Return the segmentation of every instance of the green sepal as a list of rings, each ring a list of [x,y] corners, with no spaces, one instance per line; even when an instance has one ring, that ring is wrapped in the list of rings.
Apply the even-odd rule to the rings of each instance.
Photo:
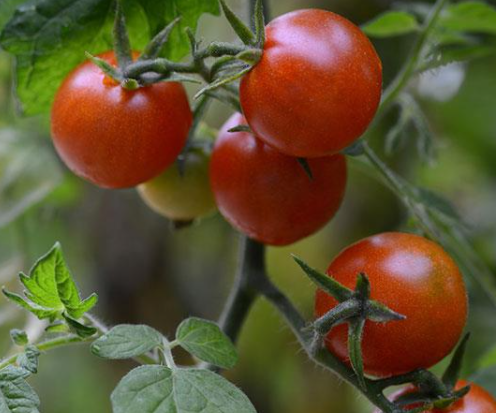
[[[320,288],[335,298],[337,301],[342,302],[352,298],[354,292],[341,284],[333,278],[326,275],[316,270],[311,267],[298,257],[296,255],[292,254],[293,259],[314,283]]]
[[[359,273],[357,279],[356,287],[355,288],[355,292],[359,298],[359,299],[364,300],[368,300],[370,297],[371,289],[370,282],[367,276],[363,273]]]
[[[88,52],[85,52],[86,57],[91,61],[104,72],[104,74],[119,83],[120,83],[124,80],[122,75],[120,71],[105,60],[98,57],[94,56]]]
[[[440,409],[442,410],[447,408],[458,400],[462,398],[468,394],[471,388],[470,386],[466,386],[461,389],[454,392],[452,397],[448,397],[439,399],[432,402],[432,407],[435,409]]]
[[[145,48],[143,52],[138,59],[138,60],[142,61],[147,60],[151,60],[159,57],[163,48],[169,39],[171,33],[181,19],[181,17],[178,17],[170,23],[151,40]]]
[[[365,152],[365,150],[362,139],[359,139],[344,149],[342,152],[345,155],[355,157],[363,155]]]
[[[349,322],[348,337],[348,349],[351,365],[357,377],[360,387],[366,392],[366,385],[364,373],[362,350],[362,341],[364,328],[366,319],[360,316],[353,319]]]
[[[247,25],[228,7],[224,0],[219,0],[223,11],[225,16],[233,29],[243,43],[247,45],[253,45],[256,41],[255,35]]]
[[[257,46],[262,49],[265,43],[265,16],[263,6],[263,0],[256,0],[254,14],[254,20],[255,34],[256,42]]]
[[[469,339],[470,339],[470,332],[464,336],[464,337],[456,349],[451,361],[449,365],[445,371],[442,377],[442,381],[450,391],[454,388],[459,378],[465,353]]]
[[[314,177],[313,174],[313,173],[307,159],[305,158],[297,158],[297,161],[299,164],[303,169],[308,178],[312,181]]]
[[[132,54],[129,37],[126,26],[125,18],[121,2],[121,0],[116,0],[115,5],[115,16],[113,30],[114,49],[115,55],[117,59],[118,65],[121,69],[125,69],[128,65],[132,63]]]
[[[247,63],[253,66],[257,64],[260,60],[262,56],[262,50],[258,49],[249,48],[239,53],[235,56],[236,58],[237,59]]]
[[[368,319],[374,322],[383,323],[394,321],[398,321],[405,320],[407,317],[403,315],[392,310],[383,304],[377,301],[373,300],[369,300],[366,304],[365,312]]]
[[[238,72],[216,80],[200,90],[194,95],[195,100],[207,92],[217,89],[238,79],[250,71],[253,68],[250,66],[248,66]]]

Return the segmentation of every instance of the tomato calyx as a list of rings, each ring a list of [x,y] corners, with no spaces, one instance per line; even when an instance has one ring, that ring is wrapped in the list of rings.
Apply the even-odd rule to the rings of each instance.
[[[330,331],[339,324],[349,323],[348,342],[350,361],[361,387],[365,390],[367,387],[365,379],[361,345],[366,320],[382,323],[404,320],[406,317],[390,309],[382,303],[370,299],[370,283],[366,274],[358,273],[355,290],[349,289],[331,277],[327,276],[312,268],[298,257],[292,256],[298,265],[317,286],[335,298],[339,304],[312,323],[311,327],[313,334],[312,347],[316,353],[323,346],[325,338]]]

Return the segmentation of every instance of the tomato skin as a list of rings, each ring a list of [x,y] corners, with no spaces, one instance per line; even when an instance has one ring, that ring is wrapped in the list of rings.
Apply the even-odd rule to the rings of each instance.
[[[244,114],[252,130],[264,141],[285,154],[300,157],[318,157],[338,152],[348,146],[362,134],[373,119],[380,101],[382,84],[382,67],[381,62],[372,44],[359,28],[345,18],[331,12],[317,9],[308,9],[288,13],[273,20],[266,28],[266,40],[261,61],[241,80],[240,99]]]
[[[496,401],[491,394],[481,387],[473,383],[470,383],[462,380],[457,383],[456,390],[458,390],[470,385],[471,389],[465,397],[452,404],[448,409],[439,409],[429,410],[424,413],[496,413]],[[390,398],[394,400],[404,395],[411,393],[415,391],[415,387],[411,385],[399,390]],[[413,404],[406,407],[409,410],[420,406],[417,404]],[[382,413],[378,409],[373,412],[376,413]]]
[[[53,106],[51,116],[53,141],[58,153],[67,166],[77,175],[101,187],[108,188],[123,188],[135,186],[156,176],[175,160],[185,143],[192,120],[192,115],[185,90],[180,83],[164,82],[130,91],[125,89],[105,76],[101,70],[90,61],[86,61],[76,68],[65,80],[57,92]],[[114,52],[107,52],[99,56],[115,65]]]
[[[449,354],[459,340],[466,322],[468,305],[466,289],[461,274],[454,261],[439,245],[422,237],[412,234],[391,232],[377,235],[361,240],[342,251],[333,261],[327,271],[328,274],[349,288],[354,287],[358,273],[363,272],[368,275],[371,285],[371,298],[380,301],[393,310],[406,316],[406,320],[392,322],[385,324],[366,322],[362,344],[364,367],[367,374],[383,377],[405,373],[420,368],[429,368]],[[347,336],[347,325],[343,324],[331,330],[326,339],[326,347],[342,360],[348,363]],[[316,315],[321,316],[338,304],[334,298],[319,290],[316,296]]]
[[[207,215],[215,210],[215,203],[209,180],[209,156],[202,150],[194,150],[187,154],[184,166],[184,174],[180,175],[178,166],[173,164],[157,177],[138,186],[138,192],[146,204],[154,211],[170,219],[177,221],[189,221]]]
[[[336,213],[344,196],[347,174],[345,156],[339,155],[309,160],[309,165],[313,173],[313,180],[310,180],[296,158],[285,156],[248,133],[244,132],[229,133],[229,129],[246,122],[240,114],[234,114],[225,124],[219,134],[212,156],[210,171],[211,183],[218,207],[223,216],[236,228],[250,237],[269,245],[285,245],[293,243],[312,234],[325,225]]]

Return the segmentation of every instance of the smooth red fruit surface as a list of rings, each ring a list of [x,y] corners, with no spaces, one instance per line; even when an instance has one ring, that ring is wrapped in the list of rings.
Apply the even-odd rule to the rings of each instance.
[[[475,384],[464,381],[458,381],[456,388],[458,390],[470,385],[471,389],[465,397],[459,400],[446,409],[437,409],[425,411],[425,413],[496,413],[496,401],[491,394],[481,387]],[[396,393],[390,398],[394,400],[404,395],[411,393],[416,389],[412,386],[407,386]],[[406,407],[409,410],[413,409],[421,406],[418,404],[413,404]],[[381,413],[381,410],[377,410],[373,413]]]
[[[345,157],[341,155],[337,155],[308,160],[313,176],[312,181],[295,158],[283,155],[247,132],[228,132],[228,130],[246,122],[240,114],[235,114],[229,119],[220,132],[211,158],[210,177],[213,191],[220,212],[236,229],[261,242],[272,245],[287,245],[309,236],[325,225],[336,213],[342,201],[345,190],[347,173]]]
[[[309,9],[288,13],[273,20],[266,28],[266,40],[261,61],[241,80],[240,95],[242,109],[251,128],[257,136],[283,153],[299,157],[318,157],[338,152],[348,146],[364,132],[374,117],[380,101],[382,82],[382,67],[381,62],[371,42],[359,28],[345,18],[331,12],[317,9]]]
[[[55,146],[59,154],[68,167],[77,175],[99,186],[109,188],[119,188],[132,187],[155,177],[174,161],[184,146],[192,120],[192,115],[185,90],[180,83],[164,82],[133,90],[127,90],[111,80],[92,62],[87,61],[76,68],[65,80],[58,91],[52,109],[52,135]],[[112,51],[99,56],[115,65],[115,59]]]
[[[383,377],[405,373],[420,368],[429,368],[449,354],[459,340],[466,322],[467,314],[467,292],[460,272],[454,261],[438,244],[417,235],[393,232],[380,234],[361,240],[342,251],[331,264],[327,273],[335,279],[351,289],[355,286],[357,275],[362,272],[368,276],[371,284],[371,298],[384,304],[393,310],[407,317],[405,320],[391,322],[384,324],[366,321],[362,345],[364,366],[366,374]],[[327,348],[342,360],[348,363],[347,336],[348,326],[344,324],[331,330],[326,340]],[[316,315],[321,316],[337,305],[336,300],[319,289],[316,298]]]

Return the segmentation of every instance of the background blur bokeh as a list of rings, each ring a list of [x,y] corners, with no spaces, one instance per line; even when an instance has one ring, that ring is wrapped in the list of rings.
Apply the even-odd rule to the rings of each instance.
[[[11,63],[7,55],[0,54],[0,283],[18,289],[14,276],[21,270],[27,271],[34,261],[57,241],[61,242],[75,278],[86,294],[96,290],[100,297],[97,312],[106,323],[147,323],[171,335],[182,318],[192,315],[216,319],[230,287],[235,266],[237,236],[218,214],[188,228],[173,232],[168,222],[144,206],[134,190],[112,191],[98,189],[73,176],[60,163],[51,147],[48,119],[22,119],[15,115],[15,104],[11,92]],[[417,93],[435,132],[439,155],[436,164],[428,165],[419,162],[414,145],[409,143],[393,158],[386,158],[403,176],[449,198],[469,225],[474,244],[491,269],[496,270],[496,57],[445,68],[422,76],[418,83]],[[255,306],[241,336],[239,364],[228,376],[247,393],[260,413],[354,413],[371,411],[369,405],[351,389],[308,361],[289,330],[270,306],[261,300]],[[311,318],[314,288],[293,263],[289,253],[296,253],[317,268],[324,269],[336,253],[351,242],[378,232],[406,228],[407,216],[399,201],[381,184],[351,161],[349,184],[344,206],[332,222],[315,236],[289,247],[269,249],[269,272],[279,286],[287,292],[307,315]],[[41,358],[41,372],[33,383],[41,396],[43,412],[56,413],[79,412],[106,413],[110,411],[109,394],[119,379],[133,364],[125,362],[112,363],[90,356],[87,346],[65,348]],[[495,340],[496,322],[495,309],[479,286],[468,279],[471,289],[472,308],[469,328],[473,333],[466,371],[473,369],[477,359]],[[387,0],[272,0],[271,11],[274,16],[297,8],[320,7],[340,13],[360,25],[391,5]],[[386,85],[399,68],[413,37],[404,36],[375,42],[383,61]],[[38,325],[0,297],[0,354],[5,354],[10,345],[8,330],[16,325],[36,329]],[[233,34],[222,19],[204,15],[199,29],[206,39],[233,39]],[[222,105],[214,105],[208,116],[209,125],[218,128],[230,113]],[[230,4],[246,16],[246,1],[232,0]],[[373,136],[377,148],[382,148],[384,136]],[[26,212],[23,205],[32,205]]]

